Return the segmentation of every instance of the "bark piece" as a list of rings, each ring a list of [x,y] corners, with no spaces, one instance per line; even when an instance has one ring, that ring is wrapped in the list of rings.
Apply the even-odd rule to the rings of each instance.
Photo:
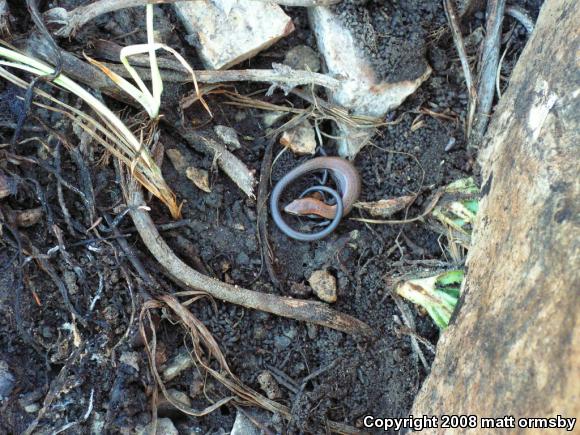
[[[179,2],[173,5],[178,16],[189,34],[187,38],[190,43],[196,47],[207,69],[226,69],[252,57],[262,50],[266,49],[283,37],[291,33],[295,29],[292,21],[277,4],[248,0],[202,0],[194,2]]]
[[[429,76],[432,70],[425,62],[424,71],[417,76],[409,80],[391,83],[382,82],[378,77],[371,64],[359,48],[352,33],[328,7],[317,7],[309,9],[309,18],[317,40],[318,47],[324,58],[329,73],[342,79],[339,89],[331,94],[334,102],[359,115],[381,117],[398,106],[422,84]],[[342,139],[338,140],[340,156],[354,156],[370,139],[373,134],[372,130],[355,128],[339,123],[339,128]]]
[[[499,102],[478,157],[482,168],[482,198],[467,262],[468,271],[456,317],[441,338],[431,373],[415,400],[412,415],[471,414],[489,417],[512,415],[517,419],[523,417],[575,417],[580,415],[580,329],[578,319],[580,308],[580,250],[579,237],[580,195],[578,147],[579,142],[580,82],[576,47],[580,44],[580,6],[576,0],[554,0],[544,3],[535,29],[512,74],[509,87]],[[481,428],[472,432],[491,433]]]
[[[238,135],[235,129],[222,125],[218,125],[213,128],[216,134],[226,145],[232,151],[240,149],[241,145],[238,138]]]

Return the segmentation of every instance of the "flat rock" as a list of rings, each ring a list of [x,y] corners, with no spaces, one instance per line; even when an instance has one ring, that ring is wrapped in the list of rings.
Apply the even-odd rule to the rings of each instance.
[[[157,421],[156,435],[179,435],[179,433],[171,419],[167,418],[159,418]],[[140,430],[136,430],[139,435],[151,435],[153,427],[152,422]]]
[[[316,144],[315,131],[310,122],[306,120],[300,124],[283,132],[280,139],[280,144],[290,149],[295,155],[314,155],[316,148]]]
[[[337,298],[337,287],[336,278],[329,272],[325,270],[320,270],[313,272],[308,281],[317,297],[323,301],[330,303],[336,302]]]
[[[260,435],[261,431],[250,421],[250,419],[240,412],[238,411],[236,415],[236,420],[235,418],[234,424],[230,432],[230,435]]]
[[[432,70],[425,62],[424,71],[412,79],[389,83],[380,80],[370,61],[358,46],[352,33],[328,7],[309,8],[309,19],[317,40],[318,47],[325,60],[325,63],[330,74],[341,79],[341,87],[331,95],[333,102],[346,108],[353,114],[369,116],[380,118],[397,107],[423,83],[429,76]],[[370,140],[373,134],[372,129],[351,127],[341,123],[338,132],[341,138],[338,142],[340,155],[352,157]]]
[[[294,26],[290,17],[286,15],[279,5],[260,1],[244,0],[201,0],[175,3],[173,7],[188,33],[187,41],[196,47],[203,62],[208,69],[226,69],[252,57],[262,50],[267,48],[294,30]]]
[[[186,175],[193,183],[197,187],[201,190],[205,192],[210,193],[211,189],[209,185],[209,176],[208,171],[191,166],[186,168]]]

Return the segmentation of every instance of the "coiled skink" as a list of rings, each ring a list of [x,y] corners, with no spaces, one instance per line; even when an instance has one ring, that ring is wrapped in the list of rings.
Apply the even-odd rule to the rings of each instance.
[[[270,200],[271,211],[274,222],[287,236],[303,241],[312,241],[325,237],[335,229],[341,218],[350,212],[361,191],[361,181],[358,172],[351,162],[338,157],[329,157],[325,156],[312,159],[295,168],[282,177],[273,189]],[[340,193],[340,202],[336,205],[330,205],[313,198],[303,198],[295,200],[284,208],[286,212],[298,215],[305,215],[314,214],[333,220],[323,231],[312,233],[301,233],[291,228],[283,219],[279,207],[279,201],[282,194],[287,187],[302,176],[312,172],[328,170],[335,182]],[[323,186],[309,188],[309,191],[324,191],[333,195],[337,195],[333,190]],[[342,209],[342,213],[337,217],[337,209]]]

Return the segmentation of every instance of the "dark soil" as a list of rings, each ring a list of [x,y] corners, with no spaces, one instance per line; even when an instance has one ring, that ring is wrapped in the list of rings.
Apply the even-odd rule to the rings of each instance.
[[[14,153],[39,159],[45,168],[27,163],[16,167],[0,155],[0,173],[10,171],[20,176],[16,194],[0,201],[0,359],[16,381],[8,398],[0,398],[0,433],[22,434],[46,403],[36,431],[48,434],[76,421],[65,433],[134,433],[151,421],[152,390],[155,384],[137,329],[137,318],[146,293],[150,292],[111,233],[99,232],[104,241],[83,233],[100,216],[116,216],[125,208],[113,165],[96,146],[80,144],[67,119],[35,109],[26,126],[40,126],[39,118],[54,130],[52,136],[27,130],[26,137],[39,136],[45,145],[34,140],[18,146]],[[279,402],[291,407],[294,418],[290,423],[275,415],[261,414],[261,420],[272,432],[324,433],[325,418],[360,428],[363,416],[406,417],[427,373],[401,329],[401,315],[390,293],[392,282],[401,274],[428,270],[432,263],[452,265],[442,247],[446,240],[419,222],[402,226],[370,225],[346,219],[332,236],[311,244],[288,239],[270,223],[270,241],[281,286],[274,287],[262,263],[256,227],[256,206],[213,163],[213,157],[193,151],[172,130],[162,126],[161,141],[166,149],[179,148],[191,165],[209,170],[212,193],[203,193],[165,159],[162,167],[165,178],[183,204],[184,225],[161,233],[172,248],[187,263],[219,279],[258,291],[315,299],[306,283],[313,271],[327,269],[338,279],[338,300],[332,307],[369,323],[376,337],[364,340],[331,330],[215,301],[215,307],[204,298],[189,307],[213,334],[234,373],[247,385],[259,392],[258,375],[266,369],[298,388],[310,373],[326,368],[297,394],[281,382]],[[426,59],[433,69],[432,77],[388,119],[401,121],[379,130],[372,145],[364,148],[354,162],[363,179],[362,200],[370,201],[422,192],[411,208],[393,218],[420,215],[435,189],[461,177],[477,175],[473,155],[465,150],[462,122],[468,100],[463,78],[439,0],[345,1],[337,8],[374,62],[381,77],[389,81],[403,80],[414,64]],[[223,96],[206,97],[214,115],[213,121],[199,108],[187,111],[185,116],[236,128],[243,147],[234,153],[258,174],[266,144],[263,111],[230,107]],[[69,41],[58,41],[61,47],[80,56],[93,39],[115,39],[124,46],[145,41],[143,22],[143,10],[127,10],[93,20]],[[182,434],[218,434],[230,432],[237,410],[227,404],[205,417],[194,417],[164,408],[159,417],[169,416]],[[287,50],[301,43],[316,48],[305,11],[286,7],[298,30],[241,67],[268,68],[272,62],[281,62]],[[189,395],[195,408],[200,409],[230,393],[213,379],[201,379],[196,369],[189,369],[166,385]],[[159,366],[192,346],[183,329],[159,311],[157,334]],[[183,290],[167,279],[145,249],[127,216],[117,225],[129,245],[166,292]],[[202,67],[169,6],[158,7],[165,24],[157,26],[167,43],[182,52],[195,67]],[[63,197],[73,224],[70,229],[59,202],[56,178],[46,167],[57,168],[59,158],[63,178],[83,191],[92,183],[97,211],[92,216],[78,194],[63,187]],[[527,38],[525,30],[508,16],[503,27],[506,35],[514,29],[501,74],[507,78]],[[43,218],[34,226],[19,229],[2,224],[9,210],[22,210],[43,206]],[[439,332],[428,317],[411,306],[418,335],[436,345]],[[14,88],[0,81],[3,126],[15,120]],[[303,160],[286,151],[276,160],[271,172],[273,183]],[[33,26],[21,4],[9,2],[15,11],[13,34],[23,36]],[[306,108],[304,100],[278,92],[266,98],[263,91],[254,98]],[[176,107],[178,96],[190,90],[168,84],[165,96],[167,107]],[[163,206],[151,200],[152,214],[158,225],[171,222]],[[267,85],[237,84],[240,94],[267,89]],[[472,30],[484,25],[484,16],[478,12],[466,24]],[[520,2],[536,17],[541,0]],[[71,9],[83,1],[61,0],[50,4]],[[0,128],[0,143],[9,143],[13,129]],[[53,225],[59,226],[66,252],[53,249],[59,245]],[[443,119],[419,112],[422,107],[449,116]],[[70,306],[64,303],[58,282],[68,289]],[[58,146],[57,131],[72,144]],[[67,94],[59,95],[74,106],[76,100]],[[333,142],[328,141],[327,152],[334,154]],[[434,355],[422,348],[429,363]],[[118,102],[108,100],[112,107],[123,108]],[[82,344],[74,342],[77,330]],[[198,391],[205,381],[205,395]],[[81,318],[70,315],[73,308]]]

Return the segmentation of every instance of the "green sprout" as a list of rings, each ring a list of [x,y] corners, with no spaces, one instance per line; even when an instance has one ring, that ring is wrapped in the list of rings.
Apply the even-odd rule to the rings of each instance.
[[[438,327],[443,330],[447,327],[460,295],[460,290],[464,275],[464,270],[450,270],[431,277],[407,280],[398,285],[396,289],[396,293],[406,299],[424,308],[428,313]]]
[[[458,241],[466,248],[469,246],[473,227],[479,207],[479,189],[472,178],[458,179],[444,188],[444,192],[437,205],[431,213],[432,218],[429,221],[430,226],[436,231],[447,236],[451,236],[452,239]]]

